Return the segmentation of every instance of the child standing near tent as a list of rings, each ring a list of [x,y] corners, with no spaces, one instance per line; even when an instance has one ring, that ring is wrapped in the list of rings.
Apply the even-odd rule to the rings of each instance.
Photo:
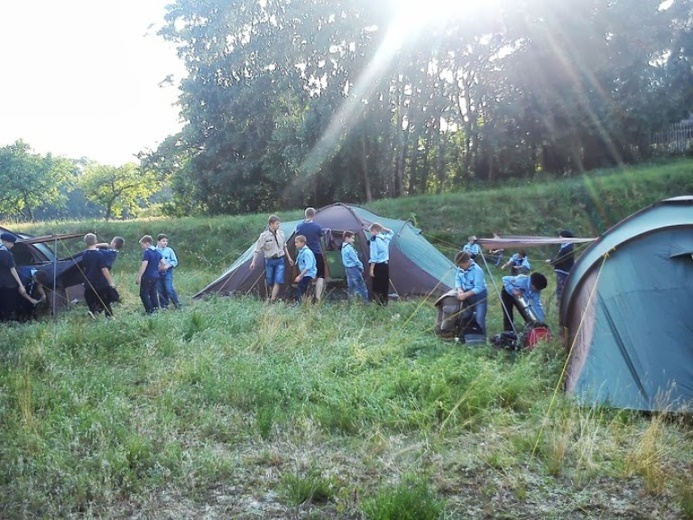
[[[462,248],[462,252],[467,252],[470,256],[473,261],[477,256],[481,254],[481,248],[476,242],[478,238],[474,235],[470,235],[468,238],[468,242]]]
[[[574,249],[572,243],[565,243],[560,246],[559,250],[553,258],[545,260],[549,263],[553,266],[556,276],[556,297],[558,305],[560,305],[563,289],[568,275],[574,264]],[[568,229],[560,231],[558,236],[562,238],[573,238],[574,234]]]
[[[256,258],[262,254],[264,259],[265,275],[270,302],[275,302],[278,298],[281,286],[284,284],[285,270],[285,259],[287,259],[292,267],[294,263],[288,251],[284,232],[280,228],[280,219],[275,215],[271,215],[268,219],[267,229],[258,237],[249,268],[252,272],[256,266]]]
[[[317,302],[321,302],[325,273],[325,261],[322,250],[321,238],[324,232],[323,228],[318,223],[314,222],[316,211],[313,207],[308,207],[305,211],[305,220],[298,225],[295,231],[297,235],[303,235],[306,239],[307,245],[313,253],[316,263],[317,273],[315,279],[315,297]]]
[[[341,251],[343,264],[346,270],[348,290],[349,296],[359,295],[364,301],[368,302],[368,291],[362,274],[364,267],[353,245],[355,241],[355,234],[350,231],[345,231],[343,237],[343,243]]]
[[[112,268],[119,252],[124,246],[124,239],[119,236],[114,236],[110,243],[99,243],[95,246],[104,257],[106,261],[106,265],[110,272]]]
[[[0,237],[0,322],[12,320],[15,317],[19,294],[24,295],[26,291],[19,277],[13,255],[10,251],[18,238],[10,232],[3,232]]]
[[[501,266],[501,270],[510,267],[511,269],[511,276],[516,276],[522,274],[528,274],[531,270],[531,265],[524,250],[519,250],[517,253],[513,254],[507,262]]]
[[[20,294],[24,300],[20,300],[17,311],[17,317],[19,321],[27,321],[36,317],[36,306],[40,303],[46,300],[46,295],[42,285],[37,281],[36,277],[37,269],[32,266],[19,266],[17,269],[21,282],[25,288],[25,292]],[[34,296],[39,296],[39,298],[34,298]]]
[[[382,305],[387,305],[389,296],[389,245],[394,235],[393,231],[376,222],[370,225],[369,230],[371,234],[370,243],[370,250],[369,269],[372,280],[373,300]]]
[[[295,244],[297,252],[296,261],[299,271],[299,275],[294,279],[297,284],[295,296],[297,301],[301,301],[305,295],[310,284],[317,275],[317,271],[316,260],[314,254],[306,244],[306,237],[298,234],[295,238]]]
[[[524,310],[519,307],[516,297],[524,297],[527,301],[529,307],[539,322],[543,323],[545,318],[545,314],[541,299],[541,292],[547,285],[546,277],[540,273],[535,272],[530,275],[507,276],[502,278],[504,289],[501,293],[502,306],[504,311],[503,320],[504,331],[514,331],[514,322],[513,308],[516,307],[522,312]]]
[[[84,297],[89,309],[89,313],[93,318],[98,313],[104,311],[107,317],[113,317],[113,313],[111,307],[110,289],[115,287],[109,271],[107,267],[106,258],[96,249],[97,241],[96,235],[90,232],[84,236],[84,242],[87,247],[82,256],[81,264],[85,279],[84,288]]]
[[[149,235],[145,235],[138,241],[143,251],[141,264],[137,274],[135,283],[140,286],[140,297],[147,314],[153,314],[159,307],[159,303],[157,289],[157,284],[159,277],[159,267],[163,265],[163,260],[161,255],[153,245],[153,238]]]
[[[488,304],[487,286],[483,269],[471,259],[471,255],[467,252],[462,251],[457,253],[455,257],[455,263],[457,266],[457,271],[455,281],[455,287],[457,294],[457,299],[463,302],[463,309],[461,318],[463,323],[469,322],[473,317],[481,329],[486,336],[486,316]]]
[[[95,246],[104,257],[106,261],[106,266],[110,272],[111,271],[118,254],[124,245],[124,238],[118,236],[114,236],[110,243],[100,243]],[[120,296],[118,292],[115,288],[111,288],[109,292],[111,303],[116,303],[120,301]]]
[[[177,308],[181,307],[177,293],[173,285],[173,278],[174,270],[178,265],[177,257],[174,250],[168,246],[168,236],[162,233],[157,236],[157,244],[156,249],[161,254],[163,263],[159,270],[159,278],[157,282],[157,290],[159,299],[160,307],[164,309],[168,308],[170,302]]]

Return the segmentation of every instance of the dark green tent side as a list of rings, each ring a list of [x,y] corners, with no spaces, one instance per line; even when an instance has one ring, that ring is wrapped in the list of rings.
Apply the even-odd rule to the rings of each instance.
[[[569,350],[569,362],[566,378],[566,390],[584,404],[653,411],[693,411],[693,197],[685,196],[662,201],[636,213],[610,229],[588,248],[577,261],[567,281],[561,304],[561,322],[566,328],[566,346]]]

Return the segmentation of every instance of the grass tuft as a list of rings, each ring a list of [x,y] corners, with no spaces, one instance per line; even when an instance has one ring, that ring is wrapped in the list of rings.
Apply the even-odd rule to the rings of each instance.
[[[296,507],[308,504],[324,504],[333,498],[334,494],[334,484],[330,478],[323,477],[321,473],[318,469],[313,468],[302,474],[292,473],[283,475],[281,481],[281,488],[283,493],[290,505]]]
[[[425,479],[409,475],[404,477],[403,481],[396,485],[382,487],[375,495],[364,502],[363,509],[364,517],[369,520],[435,520],[441,516],[443,509],[442,503]]]

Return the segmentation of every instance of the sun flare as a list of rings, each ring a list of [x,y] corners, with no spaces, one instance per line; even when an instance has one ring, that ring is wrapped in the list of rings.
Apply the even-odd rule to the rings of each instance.
[[[424,25],[431,22],[438,23],[442,23],[447,20],[467,16],[470,12],[482,10],[487,12],[492,11],[497,11],[502,8],[502,4],[504,0],[399,0],[397,4],[399,17],[411,25]]]

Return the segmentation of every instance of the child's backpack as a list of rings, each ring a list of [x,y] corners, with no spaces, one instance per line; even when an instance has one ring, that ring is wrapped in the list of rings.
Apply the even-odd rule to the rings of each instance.
[[[491,339],[491,343],[496,347],[514,351],[519,350],[531,350],[535,348],[537,344],[543,341],[549,341],[553,338],[551,332],[546,324],[535,322],[529,322],[519,335],[511,331],[505,331],[496,335]]]
[[[535,322],[533,323],[528,323],[525,327],[520,335],[519,340],[522,348],[529,350],[534,349],[539,342],[551,341],[552,335],[550,330],[546,324]]]

